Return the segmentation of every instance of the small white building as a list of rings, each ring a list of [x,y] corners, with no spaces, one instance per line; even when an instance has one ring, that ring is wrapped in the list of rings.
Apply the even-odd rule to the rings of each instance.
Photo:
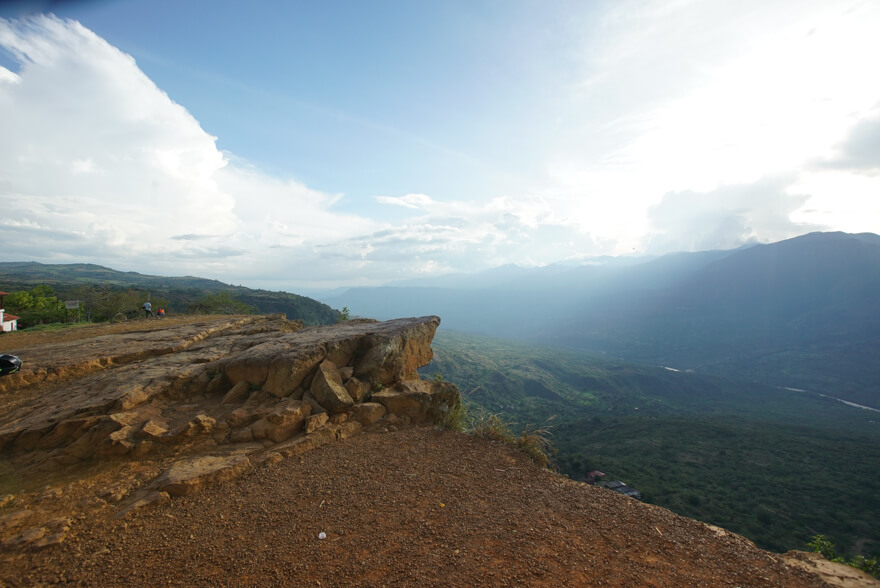
[[[5,312],[3,300],[4,296],[10,294],[6,292],[0,292],[0,331],[5,332],[17,331],[17,321],[19,317]]]

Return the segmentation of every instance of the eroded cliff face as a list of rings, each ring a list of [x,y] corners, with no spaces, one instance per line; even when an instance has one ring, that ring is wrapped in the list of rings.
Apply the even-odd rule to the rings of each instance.
[[[441,319],[432,316],[383,322],[355,321],[307,329],[280,316],[214,318],[183,325],[144,321],[144,329],[120,334],[101,334],[81,339],[8,350],[22,357],[24,370],[0,381],[0,460],[18,473],[15,481],[0,490],[22,503],[36,480],[59,476],[90,487],[88,491],[118,503],[121,517],[133,509],[197,491],[203,485],[236,477],[262,463],[270,463],[337,439],[355,435],[365,427],[395,428],[402,423],[436,421],[460,402],[458,390],[453,384],[419,381],[417,369],[432,359],[430,344]],[[32,541],[20,533],[1,538],[12,546],[43,546],[49,542],[45,533]],[[7,521],[0,519],[0,531],[20,531],[16,516]],[[106,479],[114,481],[105,488],[90,488]]]

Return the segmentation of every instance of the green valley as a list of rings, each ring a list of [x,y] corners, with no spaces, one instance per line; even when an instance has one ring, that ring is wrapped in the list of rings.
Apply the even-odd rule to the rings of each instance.
[[[610,480],[620,479],[642,491],[645,500],[747,536],[762,547],[779,551],[804,548],[814,534],[826,534],[848,555],[880,553],[880,431],[880,412],[854,408],[827,397],[762,384],[621,361],[577,350],[532,346],[522,343],[439,330],[434,342],[435,359],[421,371],[425,378],[437,373],[460,386],[474,409],[500,413],[519,426],[543,424],[551,415],[559,470],[577,480],[592,470],[602,470]]]

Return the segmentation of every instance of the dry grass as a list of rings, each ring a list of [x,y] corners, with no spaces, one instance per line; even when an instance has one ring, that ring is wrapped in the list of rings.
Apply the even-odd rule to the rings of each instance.
[[[466,431],[472,434],[479,437],[514,445],[515,443],[515,437],[511,431],[507,422],[498,414],[481,410],[476,412],[470,419],[470,425]]]
[[[542,426],[538,427],[526,424],[520,436],[515,438],[515,444],[518,449],[530,457],[537,463],[543,467],[554,469],[552,457],[557,451],[550,438],[552,435],[550,422],[556,417],[550,417]]]
[[[444,413],[439,424],[443,428],[461,432],[466,432],[468,428],[468,411],[466,405],[460,402],[456,406]]]
[[[554,417],[547,420],[542,426],[538,427],[527,424],[519,435],[515,435],[511,430],[511,425],[499,414],[481,410],[469,418],[470,424],[465,431],[476,436],[512,445],[527,455],[540,466],[554,470],[553,455],[557,452],[551,441],[551,428],[550,422]]]

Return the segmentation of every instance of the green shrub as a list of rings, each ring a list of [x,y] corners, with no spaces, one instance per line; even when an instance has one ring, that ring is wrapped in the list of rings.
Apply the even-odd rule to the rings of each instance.
[[[468,428],[468,421],[469,419],[467,406],[464,403],[460,403],[444,413],[440,421],[439,425],[444,428],[460,432],[466,432]]]
[[[874,576],[880,578],[880,562],[876,556],[869,558],[865,558],[864,556],[858,555],[849,563],[849,565],[862,570],[873,575]]]
[[[838,555],[834,544],[825,536],[820,534],[813,537],[808,544],[812,551],[820,554],[826,559],[833,562],[842,563],[869,573],[876,577],[880,577],[880,564],[877,557],[866,558],[860,555],[855,557],[853,560],[847,561],[843,557]]]
[[[808,544],[812,551],[820,554],[827,560],[840,563],[845,563],[845,560],[837,554],[835,545],[825,536],[820,534],[813,537],[811,541]]]

